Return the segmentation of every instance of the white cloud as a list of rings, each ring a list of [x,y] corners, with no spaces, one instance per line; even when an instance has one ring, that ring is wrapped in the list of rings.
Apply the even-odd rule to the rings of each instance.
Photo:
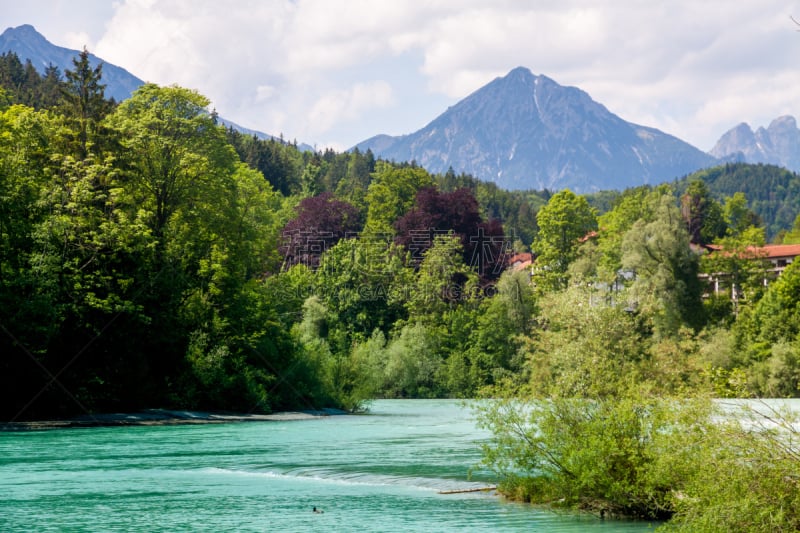
[[[348,89],[334,92],[322,96],[311,108],[307,116],[307,126],[309,133],[315,134],[326,132],[339,121],[364,118],[365,112],[373,108],[387,107],[393,103],[392,88],[384,80],[368,83],[358,83]]]
[[[65,36],[65,46],[72,49],[81,50],[85,47],[90,51],[94,50],[95,46],[87,32],[67,32]]]
[[[263,102],[269,100],[275,96],[277,91],[275,87],[270,85],[259,85],[256,89],[256,96],[255,98],[256,102]]]

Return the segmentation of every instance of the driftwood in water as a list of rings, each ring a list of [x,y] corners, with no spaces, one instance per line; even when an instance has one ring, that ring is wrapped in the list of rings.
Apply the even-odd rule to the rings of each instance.
[[[492,486],[486,487],[463,489],[443,490],[438,492],[438,494],[454,494],[463,493],[482,492],[487,491],[496,490],[496,486]]]

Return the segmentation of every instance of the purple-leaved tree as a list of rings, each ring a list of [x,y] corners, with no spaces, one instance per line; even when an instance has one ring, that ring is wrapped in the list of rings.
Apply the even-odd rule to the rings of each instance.
[[[282,232],[282,244],[280,250],[284,260],[284,268],[302,263],[310,268],[318,267],[321,255],[342,239],[348,237],[356,237],[361,228],[361,221],[357,208],[347,202],[337,199],[328,191],[317,196],[303,199],[297,207],[297,216],[286,224]]]

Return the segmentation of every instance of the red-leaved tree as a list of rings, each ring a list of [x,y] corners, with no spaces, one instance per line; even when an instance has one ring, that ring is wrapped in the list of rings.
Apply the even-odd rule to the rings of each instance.
[[[396,242],[407,248],[416,263],[422,260],[424,252],[430,248],[436,235],[452,232],[460,238],[463,248],[464,260],[466,264],[476,269],[484,283],[499,277],[504,267],[507,243],[501,222],[495,219],[484,222],[480,214],[479,204],[470,190],[465,188],[459,189],[452,192],[440,192],[435,188],[423,188],[416,195],[414,207],[394,224],[397,231]]]
[[[332,193],[326,192],[317,196],[304,199],[297,206],[297,216],[286,224],[282,232],[282,244],[280,251],[284,258],[284,268],[302,263],[311,268],[316,268],[323,253],[335,245],[341,238],[356,237],[362,226],[358,210],[352,204],[335,198]]]

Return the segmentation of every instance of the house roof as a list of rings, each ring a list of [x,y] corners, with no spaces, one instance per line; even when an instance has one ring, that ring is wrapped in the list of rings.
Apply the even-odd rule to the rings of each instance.
[[[516,263],[520,263],[528,261],[528,262],[532,261],[532,253],[518,253],[508,257],[507,264],[511,265]]]
[[[530,253],[518,253],[508,258],[507,262],[507,266],[511,267],[514,270],[521,270],[531,266],[533,259],[533,255]]]
[[[766,259],[774,259],[788,257],[795,257],[800,256],[800,244],[769,244],[761,247],[749,247],[748,251],[755,253],[753,254]],[[724,249],[719,245],[710,244],[706,246],[712,252],[721,251]]]
[[[787,244],[785,245],[776,244],[772,245],[766,245],[761,248],[767,254],[766,258],[792,257],[800,256],[800,244]]]

